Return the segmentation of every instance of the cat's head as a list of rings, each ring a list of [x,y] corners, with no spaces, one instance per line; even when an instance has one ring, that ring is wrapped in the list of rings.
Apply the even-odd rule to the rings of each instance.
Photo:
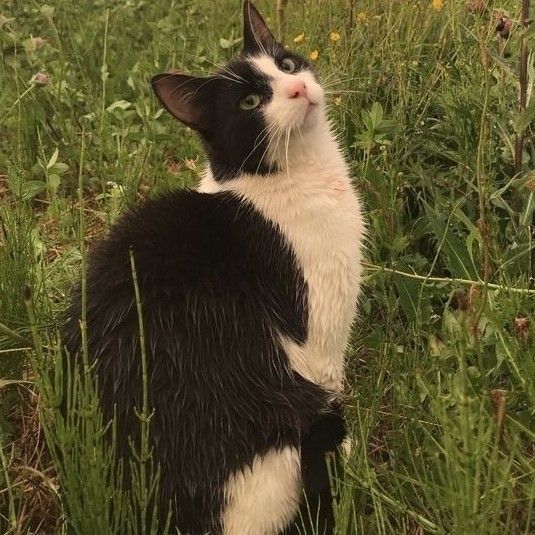
[[[199,132],[206,147],[213,175],[218,180],[227,180],[242,173],[265,174],[284,168],[289,145],[304,138],[325,122],[324,94],[308,61],[303,57],[288,50],[277,41],[254,6],[246,0],[244,4],[244,50],[211,77],[198,77],[175,73],[159,74],[152,79],[152,86],[157,96],[168,111],[181,122]]]

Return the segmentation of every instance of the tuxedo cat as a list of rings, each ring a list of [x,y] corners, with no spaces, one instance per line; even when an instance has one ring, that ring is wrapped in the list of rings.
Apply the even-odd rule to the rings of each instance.
[[[142,405],[140,339],[130,260],[133,251],[141,296],[148,367],[148,401],[154,413],[151,423],[152,448],[161,469],[161,509],[171,502],[172,524],[185,534],[257,535],[298,532],[301,516],[320,533],[334,529],[325,451],[334,450],[345,436],[338,398],[343,386],[343,357],[355,312],[361,276],[361,241],[364,229],[358,198],[352,186],[346,164],[327,120],[322,87],[307,60],[279,45],[251,2],[244,3],[244,50],[214,75],[203,78],[173,73],[154,76],[152,86],[161,103],[177,119],[199,133],[209,160],[198,190],[175,191],[126,213],[90,254],[87,282],[88,351],[94,362],[104,417],[117,416],[119,452],[129,455],[128,437],[137,441],[139,423],[134,410]],[[80,349],[81,293],[76,291],[65,328],[65,344],[73,355]]]

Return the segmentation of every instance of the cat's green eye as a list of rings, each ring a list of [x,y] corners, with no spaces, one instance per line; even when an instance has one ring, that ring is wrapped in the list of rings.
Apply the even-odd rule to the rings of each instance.
[[[260,96],[257,94],[250,94],[243,98],[240,102],[240,108],[243,110],[250,110],[255,108],[260,104],[261,100]]]
[[[289,74],[291,74],[295,72],[297,67],[295,63],[292,59],[288,58],[284,58],[282,61],[281,65],[281,69],[285,72]]]

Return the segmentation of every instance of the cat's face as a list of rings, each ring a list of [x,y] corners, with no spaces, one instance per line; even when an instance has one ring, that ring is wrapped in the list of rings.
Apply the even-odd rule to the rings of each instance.
[[[323,91],[306,59],[286,49],[276,41],[260,15],[251,3],[246,1],[244,5],[244,51],[212,76],[204,78],[172,73],[159,75],[153,78],[152,85],[157,95],[167,110],[183,123],[198,131],[201,135],[206,147],[214,177],[218,180],[228,180],[242,173],[267,174],[284,167],[284,158],[288,153],[289,145],[295,140],[305,137],[325,120]]]

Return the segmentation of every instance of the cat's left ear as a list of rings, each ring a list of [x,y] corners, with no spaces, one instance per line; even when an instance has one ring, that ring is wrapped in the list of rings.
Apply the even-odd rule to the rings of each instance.
[[[244,52],[251,54],[262,52],[270,53],[276,44],[276,40],[259,12],[249,0],[245,0],[243,9],[244,15]]]
[[[152,88],[163,105],[172,115],[184,124],[202,133],[208,132],[210,128],[210,104],[215,100],[212,92],[217,90],[214,78],[204,78],[175,73],[167,73],[154,76],[151,81]]]

